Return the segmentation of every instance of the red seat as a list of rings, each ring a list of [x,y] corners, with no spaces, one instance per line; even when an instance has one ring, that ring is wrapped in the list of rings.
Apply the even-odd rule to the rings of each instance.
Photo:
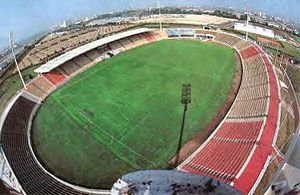
[[[254,48],[256,47],[251,46],[253,47],[249,47],[241,51],[241,55],[243,59],[251,58],[252,57],[256,55],[258,55],[258,51]]]
[[[190,171],[195,174],[206,175],[217,179],[227,183],[231,182],[246,160],[254,144],[248,144],[231,141],[220,141],[212,139],[208,143],[195,157],[183,167],[183,171]]]
[[[50,72],[43,75],[52,83],[57,86],[58,85],[62,83],[64,80],[65,82],[66,77],[67,76],[65,76],[59,72],[57,71],[52,71],[54,72]]]
[[[249,122],[227,122],[223,123],[223,124],[215,136],[218,137],[224,138],[239,139],[256,140],[262,125],[262,121],[251,121]]]

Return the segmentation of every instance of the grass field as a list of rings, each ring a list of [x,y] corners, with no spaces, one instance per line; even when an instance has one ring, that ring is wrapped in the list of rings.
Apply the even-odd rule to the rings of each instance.
[[[164,40],[131,50],[98,64],[77,76],[59,89],[48,98],[41,107],[35,119],[32,135],[32,140],[37,154],[46,167],[58,176],[63,178],[70,182],[85,186],[96,188],[108,188],[121,174],[140,169],[159,169],[166,168],[170,159],[175,154],[181,121],[183,107],[180,103],[181,89],[183,83],[187,82],[192,84],[192,100],[187,113],[186,127],[183,140],[187,142],[193,135],[200,133],[203,128],[212,118],[226,99],[231,87],[235,70],[235,57],[232,49],[211,43],[205,43],[186,40]]]

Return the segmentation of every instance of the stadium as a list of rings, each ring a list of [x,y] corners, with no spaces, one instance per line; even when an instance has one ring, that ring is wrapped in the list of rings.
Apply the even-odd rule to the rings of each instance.
[[[46,36],[41,39],[38,44],[18,61],[20,68],[26,70],[33,68],[34,78],[26,80],[25,88],[15,91],[6,104],[0,120],[2,154],[6,176],[14,186],[14,193],[27,194],[109,194],[116,181],[125,180],[133,176],[123,176],[136,171],[149,170],[163,170],[158,178],[182,178],[188,178],[192,181],[198,181],[199,188],[195,188],[192,194],[201,194],[208,181],[216,183],[216,191],[226,194],[259,194],[271,185],[270,178],[286,161],[292,138],[298,132],[299,114],[297,97],[293,85],[282,64],[269,54],[262,42],[281,46],[263,36],[254,40],[246,35],[213,28],[193,27],[180,24],[175,27],[155,28],[134,23],[122,22],[85,30],[75,38],[71,34],[66,34],[68,41],[64,42],[65,38]],[[191,99],[189,104],[182,102],[184,84],[191,86]],[[181,124],[185,131],[180,132]]]

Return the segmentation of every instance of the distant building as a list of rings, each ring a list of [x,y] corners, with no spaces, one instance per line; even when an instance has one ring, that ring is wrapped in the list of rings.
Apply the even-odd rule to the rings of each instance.
[[[281,29],[281,25],[277,24],[273,22],[268,22],[268,26],[269,26]]]
[[[71,20],[65,20],[58,26],[61,28],[65,28],[69,26],[73,23]]]
[[[263,13],[261,12],[257,12],[257,14],[256,15],[260,17],[264,16],[263,15]]]
[[[0,62],[0,73],[6,69],[8,65],[9,64],[5,61],[6,62]]]
[[[244,23],[235,23],[234,28],[235,30],[244,31],[244,32],[249,31],[247,32],[257,34],[271,38],[275,38],[275,34],[273,30],[267,29],[260,27],[252,25],[247,25]]]
[[[61,28],[66,28],[67,26],[67,21],[63,21],[62,25],[61,23]]]

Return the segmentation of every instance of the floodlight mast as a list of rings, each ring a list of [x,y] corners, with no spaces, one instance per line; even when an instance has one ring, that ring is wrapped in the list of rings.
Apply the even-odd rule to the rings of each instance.
[[[186,114],[188,106],[191,102],[191,84],[184,84],[182,85],[182,89],[181,104],[185,105],[184,106],[184,110],[183,114],[181,127],[179,136],[177,148],[176,153],[176,157],[175,164],[177,164],[179,159],[179,153],[181,148],[182,142],[183,133],[184,129]]]
[[[157,4],[158,6],[159,16],[159,20],[160,30],[162,30],[162,20],[161,11],[161,7],[160,0],[158,0]]]
[[[248,32],[249,20],[249,14],[250,10],[249,7],[248,0],[245,0],[246,15],[246,41],[248,41],[249,31]]]
[[[11,31],[11,33],[9,33],[9,40],[10,46],[13,56],[16,67],[20,78],[24,88],[25,89],[27,88],[21,73],[19,68],[18,64],[14,51],[14,35]]]

